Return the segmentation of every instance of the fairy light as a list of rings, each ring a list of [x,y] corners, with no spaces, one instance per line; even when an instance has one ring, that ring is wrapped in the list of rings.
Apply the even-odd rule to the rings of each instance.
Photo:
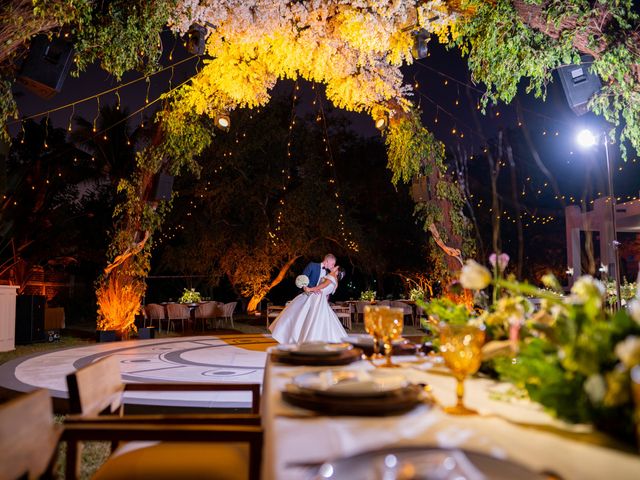
[[[148,75],[145,80],[147,85],[146,87],[145,104],[148,104],[149,102],[150,81],[150,78]]]
[[[72,111],[69,118],[67,130],[69,132],[73,131],[72,130],[72,124],[73,118],[75,111],[75,103],[72,108]]]
[[[116,98],[116,110],[120,111],[121,100],[119,92],[119,90],[116,90],[115,94]]]
[[[93,133],[95,133],[97,132],[97,128],[96,123],[98,118],[100,114],[100,96],[96,97],[97,102],[97,106],[96,115],[93,120],[93,124],[92,129]]]

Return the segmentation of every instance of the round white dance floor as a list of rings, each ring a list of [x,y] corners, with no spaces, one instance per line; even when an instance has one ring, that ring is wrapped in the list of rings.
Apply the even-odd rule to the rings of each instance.
[[[0,387],[17,392],[25,392],[40,388],[48,388],[54,398],[67,399],[66,376],[73,371],[105,356],[112,355],[119,359],[123,381],[140,383],[149,382],[163,382],[262,383],[266,356],[265,349],[275,343],[270,337],[263,335],[222,335],[218,336],[197,336],[101,343],[89,346],[63,349],[16,359],[0,366]],[[180,407],[246,408],[250,406],[250,394],[242,392],[133,392],[125,395],[126,403]]]

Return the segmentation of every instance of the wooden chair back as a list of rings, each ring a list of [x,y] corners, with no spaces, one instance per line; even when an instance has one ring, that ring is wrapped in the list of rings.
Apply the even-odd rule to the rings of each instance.
[[[195,313],[195,317],[199,319],[210,319],[222,316],[222,310],[217,302],[211,301],[200,304],[196,309]]]
[[[105,411],[111,413],[122,412],[122,397],[125,387],[121,378],[119,363],[115,356],[107,356],[68,375],[67,380],[71,413],[80,414],[84,416],[96,416]]]
[[[51,397],[47,390],[41,389],[21,396],[0,406],[0,478],[6,479],[25,478],[39,478],[52,471],[54,461],[56,456],[58,441],[62,432],[62,428],[54,423]]]

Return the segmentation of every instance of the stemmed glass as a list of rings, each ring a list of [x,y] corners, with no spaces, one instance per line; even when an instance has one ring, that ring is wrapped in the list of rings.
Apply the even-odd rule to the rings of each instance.
[[[382,357],[379,347],[380,337],[380,319],[381,315],[380,312],[382,307],[370,305],[366,305],[364,308],[364,324],[365,330],[373,339],[373,353],[369,359],[377,359]]]
[[[452,372],[457,381],[456,393],[458,398],[455,406],[445,408],[445,412],[457,415],[467,415],[476,414],[477,412],[466,407],[463,402],[464,392],[464,381],[467,376],[474,373],[479,369],[481,362],[481,349],[485,339],[485,333],[483,328],[469,325],[452,325],[441,323],[440,328],[441,352],[445,363]]]
[[[401,337],[403,329],[403,323],[404,313],[402,308],[389,308],[380,310],[380,328],[379,332],[384,344],[384,346],[386,361],[382,367],[391,368],[400,366],[391,362],[391,357],[393,346],[392,341]]]

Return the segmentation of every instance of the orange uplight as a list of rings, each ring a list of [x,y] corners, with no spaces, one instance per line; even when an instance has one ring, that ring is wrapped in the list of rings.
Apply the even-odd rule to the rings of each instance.
[[[125,277],[114,273],[109,278],[97,292],[98,308],[98,320],[97,329],[101,331],[110,330],[114,330],[126,334],[132,330],[137,331],[134,323],[136,314],[140,311],[141,297],[144,292],[144,286],[129,277]]]

